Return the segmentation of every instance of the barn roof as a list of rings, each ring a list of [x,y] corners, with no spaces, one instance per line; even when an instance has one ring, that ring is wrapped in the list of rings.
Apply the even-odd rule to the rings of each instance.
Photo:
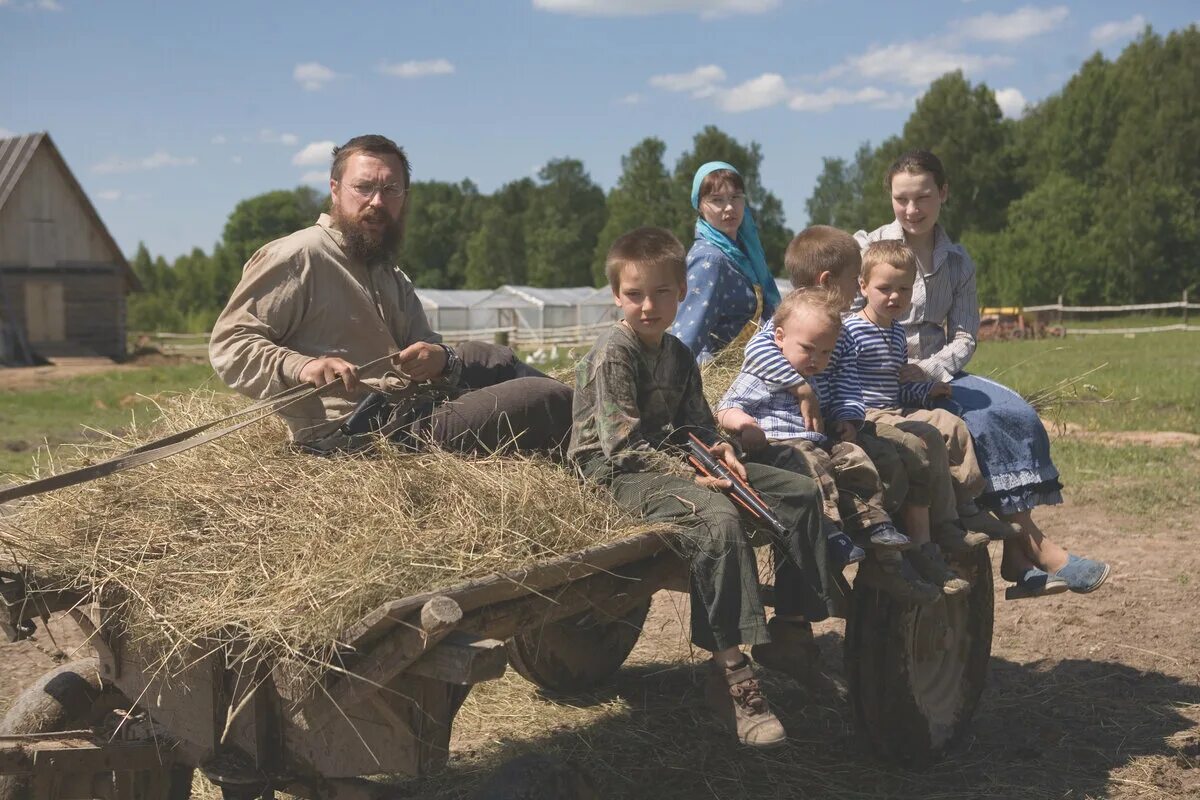
[[[131,290],[141,290],[142,286],[121,250],[104,224],[92,203],[63,158],[47,131],[0,139],[0,209],[1,211],[15,189],[37,149],[43,145],[60,167],[70,187],[75,193],[86,213],[92,220],[110,248],[118,264],[124,272]]]

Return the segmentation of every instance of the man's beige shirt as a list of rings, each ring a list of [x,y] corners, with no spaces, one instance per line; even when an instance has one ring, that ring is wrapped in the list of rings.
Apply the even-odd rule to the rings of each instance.
[[[217,374],[233,389],[256,400],[268,397],[299,384],[299,371],[317,356],[336,356],[359,366],[420,341],[440,343],[442,338],[432,330],[411,282],[395,265],[368,267],[348,257],[343,250],[341,233],[332,227],[330,216],[322,214],[315,225],[264,245],[245,265],[241,280],[213,328],[208,355]],[[343,390],[299,402],[281,413],[296,441],[309,441],[327,434],[352,410],[357,399]],[[368,375],[377,377],[385,371],[382,366]]]

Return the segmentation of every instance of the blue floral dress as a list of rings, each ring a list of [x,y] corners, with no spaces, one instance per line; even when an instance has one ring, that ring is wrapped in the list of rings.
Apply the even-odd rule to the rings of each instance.
[[[773,314],[775,308],[760,304],[761,287],[757,293],[756,288],[727,255],[707,240],[697,237],[687,257],[687,292],[670,332],[688,346],[699,363],[704,363],[734,340],[750,321],[760,322]]]

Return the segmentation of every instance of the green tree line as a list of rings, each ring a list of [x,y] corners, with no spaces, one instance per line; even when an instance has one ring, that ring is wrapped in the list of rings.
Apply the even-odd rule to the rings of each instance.
[[[1106,304],[1170,300],[1200,283],[1200,43],[1200,30],[1194,25],[1161,38],[1148,28],[1113,61],[1094,54],[1058,93],[1027,109],[1019,120],[1003,119],[992,90],[983,84],[973,85],[957,72],[941,76],[920,99],[900,134],[875,145],[862,144],[850,159],[827,158],[807,205],[810,220],[851,230],[872,229],[892,220],[890,201],[882,183],[887,166],[900,152],[917,147],[933,150],[946,165],[951,196],[941,218],[950,236],[964,245],[977,264],[980,299],[985,304],[1034,304],[1054,301],[1060,294],[1067,303]]]
[[[1148,29],[1113,62],[1094,54],[1058,93],[1028,108],[1019,120],[1004,119],[991,89],[954,72],[935,80],[916,104],[900,133],[873,146],[864,142],[850,158],[828,157],[806,204],[810,222],[830,224],[850,231],[875,228],[893,219],[882,181],[887,165],[903,151],[917,146],[934,150],[946,165],[952,189],[942,218],[949,235],[966,246],[978,265],[982,303],[1025,304],[1053,301],[1060,294],[1070,303],[1119,303],[1173,298],[1200,280],[1200,32],[1195,25],[1162,37]],[[577,158],[552,159],[533,177],[520,177],[485,195],[471,182],[418,181],[412,184],[402,266],[418,287],[488,289],[507,283],[540,286],[601,285],[605,252],[617,235],[642,224],[672,228],[686,245],[692,241],[695,215],[689,201],[692,176],[700,163],[720,159],[737,165],[744,175],[769,263],[779,272],[790,235],[779,199],[761,183],[762,149],[709,125],[694,136],[690,147],[668,167],[664,141],[648,136],[621,158],[621,175],[607,195]],[[305,187],[265,193],[238,203],[211,253],[198,248],[169,264],[140,246],[132,261],[147,290],[130,297],[129,324],[133,330],[204,330],[210,328],[251,254],[264,243],[311,224],[329,202],[322,193]]]
[[[569,157],[550,160],[534,178],[515,179],[486,196],[469,179],[461,182],[417,181],[411,187],[405,240],[399,263],[418,287],[488,289],[505,284],[523,284],[543,287],[599,285],[604,281],[604,256],[615,237],[636,226],[650,224],[672,228],[686,244],[692,242],[695,213],[689,203],[694,170],[709,160],[723,160],[737,165],[743,174],[760,226],[761,237],[770,263],[779,264],[792,233],[785,225],[781,201],[761,184],[762,148],[756,143],[743,144],[712,125],[699,132],[670,171],[664,163],[666,144],[653,136],[638,143],[622,159],[622,175],[608,195],[592,179],[581,161]],[[328,197],[306,186],[289,191],[272,191],[240,202],[230,214],[221,238],[209,254],[198,248],[169,264],[140,245],[131,262],[147,290],[130,297],[128,326],[133,330],[208,330],[239,278],[243,264],[262,244],[311,224],[328,205]]]

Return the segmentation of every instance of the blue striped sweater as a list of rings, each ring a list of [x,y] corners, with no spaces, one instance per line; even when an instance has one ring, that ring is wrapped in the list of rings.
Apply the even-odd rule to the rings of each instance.
[[[906,363],[908,346],[904,327],[897,321],[888,328],[880,328],[856,313],[843,319],[844,326],[826,370],[814,378],[814,388],[823,402],[822,413],[828,420],[863,420],[866,408],[925,407],[933,382],[899,383],[899,368]],[[742,371],[779,387],[794,387],[804,382],[804,378],[791,367],[774,340],[774,328],[769,322],[747,345]]]

